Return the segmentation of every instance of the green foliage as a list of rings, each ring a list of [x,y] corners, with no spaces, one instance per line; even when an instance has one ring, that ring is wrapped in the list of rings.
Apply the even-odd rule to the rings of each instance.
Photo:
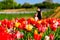
[[[26,14],[25,13],[21,14],[0,14],[0,20],[7,18],[7,19],[18,18],[22,18],[25,17],[23,18],[33,17],[34,15],[34,13],[30,13]]]
[[[52,8],[50,9],[55,8],[59,6],[60,6],[60,4],[56,3],[53,3],[45,2],[33,4],[34,5],[27,3],[22,4],[24,5],[19,4],[16,2],[14,1],[16,0],[2,0],[4,1],[0,1],[0,10],[3,9],[12,9],[25,8],[33,8],[37,7],[44,8]]]
[[[20,8],[21,8],[21,4],[18,4],[16,7],[17,9]]]
[[[54,8],[60,6],[60,4],[56,3],[45,2],[45,1],[42,3],[38,3],[34,5],[37,6],[41,8]]]
[[[32,5],[28,3],[25,3],[21,6],[24,8],[31,8],[32,6]]]
[[[21,5],[16,3],[14,0],[4,0],[0,2],[0,7],[1,5],[0,9],[12,9],[19,8],[19,5],[21,8]]]

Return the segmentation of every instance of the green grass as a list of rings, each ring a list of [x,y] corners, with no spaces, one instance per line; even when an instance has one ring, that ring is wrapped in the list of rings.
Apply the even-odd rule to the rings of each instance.
[[[26,18],[26,19],[30,17],[34,17],[34,14],[36,13],[25,13],[21,14],[23,13],[19,14],[14,14],[10,13],[12,14],[0,14],[0,20],[7,18],[7,19],[18,18]],[[52,15],[53,12],[49,11],[51,12],[48,12],[44,13],[46,12],[42,13],[42,15],[43,13],[42,18],[47,18],[51,15]]]
[[[26,19],[30,17],[33,17],[35,13],[26,13],[14,14],[10,13],[12,14],[0,14],[0,20],[7,18],[7,19],[18,18],[26,18]],[[42,18],[47,18],[53,14],[54,12],[54,10],[50,10],[52,11],[43,12],[42,14]]]
[[[31,13],[27,14],[0,14],[0,20],[7,18],[7,19],[18,18],[27,18],[35,16],[34,15],[34,13]]]
[[[54,12],[54,10],[49,10],[51,11],[43,12],[43,18],[47,18],[51,16]]]

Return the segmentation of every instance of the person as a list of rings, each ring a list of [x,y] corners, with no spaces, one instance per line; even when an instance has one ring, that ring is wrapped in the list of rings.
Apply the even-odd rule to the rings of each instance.
[[[38,19],[37,15],[39,14],[37,13],[35,13],[34,17],[36,22]]]
[[[38,6],[37,10],[37,14],[38,12],[37,16],[40,21],[42,18],[42,13],[40,8]]]

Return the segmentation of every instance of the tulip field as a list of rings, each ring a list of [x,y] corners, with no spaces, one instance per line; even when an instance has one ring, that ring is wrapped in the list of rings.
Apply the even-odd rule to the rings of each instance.
[[[36,21],[34,18],[31,17],[26,19],[24,18],[17,18],[9,20],[7,19],[0,20],[0,40],[60,40],[60,19],[56,18],[50,18],[39,20]]]
[[[24,12],[23,14],[13,14],[11,13],[11,14],[0,14],[0,40],[60,40],[60,19],[59,18],[48,18],[49,16],[55,13],[53,11],[50,11],[45,13],[45,12],[43,13],[42,17],[44,18],[40,20],[36,20],[34,19],[34,13],[27,13],[25,14]],[[47,14],[48,13],[48,14]],[[45,19],[44,19],[45,18]]]

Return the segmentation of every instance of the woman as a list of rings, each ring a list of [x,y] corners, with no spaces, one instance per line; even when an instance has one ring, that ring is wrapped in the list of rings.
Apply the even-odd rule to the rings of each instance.
[[[37,11],[38,15],[37,16],[40,21],[42,18],[42,13],[40,8],[38,7]]]

